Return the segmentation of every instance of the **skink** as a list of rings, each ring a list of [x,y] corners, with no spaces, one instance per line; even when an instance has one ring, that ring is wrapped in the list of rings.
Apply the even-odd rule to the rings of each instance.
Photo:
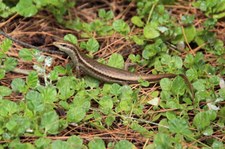
[[[141,79],[149,81],[154,82],[161,80],[163,78],[173,78],[177,76],[176,74],[156,74],[158,75],[149,74],[131,73],[131,72],[116,68],[112,67],[99,63],[96,61],[90,58],[81,52],[77,46],[64,42],[55,42],[52,44],[59,48],[59,50],[66,53],[71,59],[76,68],[79,69],[79,68],[89,75],[100,80],[107,82],[113,82],[121,84],[130,83],[136,83]],[[191,92],[192,96],[192,98],[194,98],[194,94],[193,89],[189,81],[185,75],[181,74],[179,75],[184,79],[188,86]]]
[[[136,83],[141,79],[153,82],[157,82],[163,78],[173,78],[177,76],[176,74],[156,74],[158,75],[146,74],[132,73],[124,70],[112,67],[99,63],[96,61],[86,56],[86,55],[79,51],[79,48],[75,45],[63,42],[54,42],[53,44],[57,47],[58,47],[60,51],[65,52],[71,59],[73,63],[76,67],[78,69],[80,68],[89,75],[100,80],[107,82],[113,82],[121,84],[130,83]],[[0,34],[16,42],[17,43],[27,47],[34,48],[42,51],[48,52],[50,51],[46,49],[39,49],[39,48],[29,44],[23,42],[13,38],[4,32],[0,30]],[[189,88],[192,95],[192,99],[194,99],[194,93],[193,88],[191,84],[185,75],[181,74],[179,74],[185,81],[187,84]],[[55,52],[51,52],[49,53],[57,53],[56,51]],[[61,55],[63,53],[57,52]]]

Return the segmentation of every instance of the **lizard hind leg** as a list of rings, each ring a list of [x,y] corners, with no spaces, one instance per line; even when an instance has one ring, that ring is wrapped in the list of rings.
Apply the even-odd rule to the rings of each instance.
[[[80,67],[81,66],[76,65],[78,66],[74,66],[75,68],[75,73],[78,78],[80,78],[81,75],[80,70],[81,72]]]
[[[81,72],[80,66],[76,65],[73,64],[75,63],[70,62],[65,66],[72,70],[71,73],[76,74],[74,75],[78,78],[80,78],[81,74],[80,70]],[[74,70],[76,71],[73,71]]]

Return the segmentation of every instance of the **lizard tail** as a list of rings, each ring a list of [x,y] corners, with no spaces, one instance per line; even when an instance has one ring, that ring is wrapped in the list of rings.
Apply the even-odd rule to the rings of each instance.
[[[187,84],[190,91],[191,97],[194,102],[195,97],[194,90],[192,85],[188,79],[186,75],[182,74],[179,74],[179,76],[181,76],[184,80],[186,84]]]

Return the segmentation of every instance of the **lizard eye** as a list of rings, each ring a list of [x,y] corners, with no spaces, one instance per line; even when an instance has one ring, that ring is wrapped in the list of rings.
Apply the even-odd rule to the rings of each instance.
[[[67,45],[63,43],[59,44],[64,47],[67,47]]]

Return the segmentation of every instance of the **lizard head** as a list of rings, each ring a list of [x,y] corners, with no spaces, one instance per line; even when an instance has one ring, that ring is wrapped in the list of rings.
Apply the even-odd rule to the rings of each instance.
[[[59,50],[68,48],[73,49],[74,47],[74,45],[70,43],[66,42],[53,42],[53,45],[59,48]]]
[[[67,42],[53,42],[53,45],[57,47],[59,50],[68,54],[74,51],[77,51],[78,49],[78,47],[77,46]]]

